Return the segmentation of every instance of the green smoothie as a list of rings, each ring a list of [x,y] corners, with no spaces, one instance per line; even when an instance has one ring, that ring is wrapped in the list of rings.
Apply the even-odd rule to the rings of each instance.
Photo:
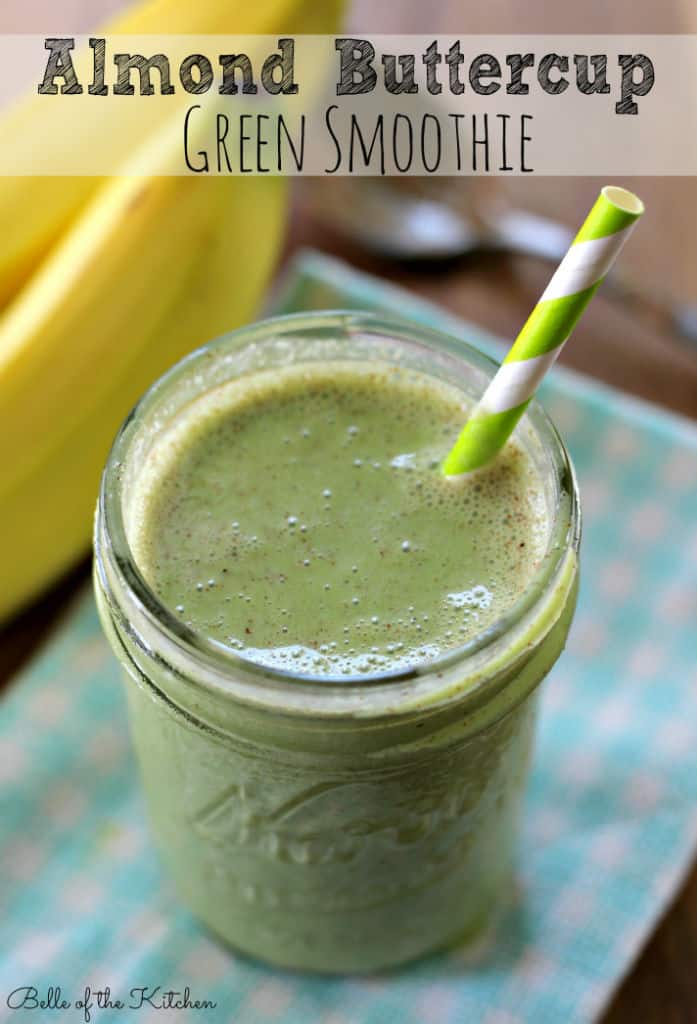
[[[214,390],[191,405],[154,452],[141,477],[134,554],[147,579],[160,598],[190,626],[262,664],[311,675],[366,674],[427,662],[466,642],[501,617],[531,580],[548,543],[545,491],[530,458],[520,446],[512,443],[490,469],[458,480],[445,480],[438,468],[466,416],[462,393],[426,375],[369,363],[347,362],[258,374]]]
[[[438,469],[492,367],[475,351],[431,332],[338,312],[255,324],[201,350],[166,374],[125,423],[105,470],[95,529],[95,587],[102,623],[126,674],[130,724],[155,839],[182,898],[204,923],[232,946],[282,966],[323,971],[368,971],[398,964],[478,932],[510,893],[521,802],[531,754],[539,684],[561,653],[573,613],[577,583],[578,510],[572,469],[552,427],[535,404],[495,464],[461,479],[446,480]]]

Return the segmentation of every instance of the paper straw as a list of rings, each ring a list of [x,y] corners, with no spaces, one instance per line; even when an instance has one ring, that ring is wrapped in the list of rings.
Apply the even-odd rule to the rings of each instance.
[[[454,476],[474,470],[489,462],[503,446],[523,414],[545,374],[555,361],[588,303],[606,275],[644,210],[642,201],[628,190],[614,186],[605,186],[583,225],[499,369],[467,421],[455,445],[441,467],[446,476]]]

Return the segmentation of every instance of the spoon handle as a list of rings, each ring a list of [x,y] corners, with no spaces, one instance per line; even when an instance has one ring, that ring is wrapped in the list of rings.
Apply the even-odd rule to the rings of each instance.
[[[498,210],[496,217],[487,226],[496,245],[510,252],[533,257],[557,264],[573,240],[572,232],[561,224],[543,216],[516,209]],[[661,327],[671,331],[690,343],[690,347],[697,347],[697,303],[678,304],[653,285],[648,287],[635,281],[624,272],[614,269],[607,276],[605,288],[611,290],[615,298],[631,306],[641,315],[648,316]]]

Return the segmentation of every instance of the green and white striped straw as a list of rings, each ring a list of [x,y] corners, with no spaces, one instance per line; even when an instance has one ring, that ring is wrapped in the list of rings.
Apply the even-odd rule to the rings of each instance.
[[[588,303],[606,275],[644,210],[642,201],[628,190],[614,186],[605,186],[583,225],[499,369],[467,421],[457,441],[442,465],[444,475],[455,476],[474,470],[489,462],[504,445],[527,407],[545,374],[554,363]]]

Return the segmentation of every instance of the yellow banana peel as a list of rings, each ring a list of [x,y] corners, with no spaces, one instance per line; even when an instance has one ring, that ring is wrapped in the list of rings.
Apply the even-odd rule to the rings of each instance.
[[[0,498],[0,561],[3,583],[0,589],[0,622],[36,595],[87,550],[101,467],[122,418],[151,381],[194,346],[254,316],[275,262],[282,237],[285,205],[284,180],[252,177],[233,182],[222,178],[180,179],[199,195],[189,197],[192,208],[199,203],[217,216],[217,225],[199,234],[194,256],[180,278],[180,294],[140,336],[137,348],[127,333],[136,326],[124,317],[121,343],[129,349],[129,359],[123,362],[119,373],[108,378],[97,405],[91,399],[85,416],[73,417],[69,430],[60,430],[55,443],[13,489]],[[159,230],[163,248],[175,249],[179,232],[175,209]],[[88,380],[73,393],[72,402],[79,406]],[[92,369],[93,384],[101,374],[98,355]],[[51,371],[59,376],[63,368],[56,364]],[[23,458],[24,446],[15,457]]]

